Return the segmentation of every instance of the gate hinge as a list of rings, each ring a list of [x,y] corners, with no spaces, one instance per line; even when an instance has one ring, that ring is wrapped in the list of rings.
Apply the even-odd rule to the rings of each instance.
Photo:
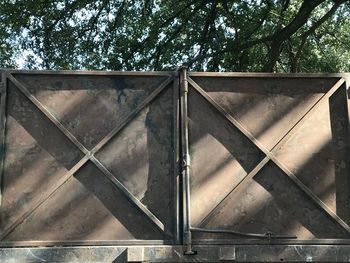
[[[188,67],[184,65],[180,67],[179,67],[180,81],[180,83],[181,89],[183,93],[187,93],[188,91],[188,86],[187,71]]]
[[[190,159],[190,155],[189,154],[185,154],[183,157],[183,168],[190,167],[191,163]]]
[[[188,93],[188,82],[187,77],[184,77],[182,80],[181,86],[183,87],[183,91],[184,93]]]

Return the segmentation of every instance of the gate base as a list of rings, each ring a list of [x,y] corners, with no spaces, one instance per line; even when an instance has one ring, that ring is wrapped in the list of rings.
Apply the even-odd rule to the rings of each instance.
[[[0,248],[0,262],[6,263],[9,262],[112,262],[116,263],[123,262],[350,262],[350,245],[233,245],[229,246],[209,245],[198,245],[193,247],[197,251],[197,255],[184,255],[185,247],[179,246],[134,246],[130,247],[120,246],[86,246],[64,247],[44,247]]]

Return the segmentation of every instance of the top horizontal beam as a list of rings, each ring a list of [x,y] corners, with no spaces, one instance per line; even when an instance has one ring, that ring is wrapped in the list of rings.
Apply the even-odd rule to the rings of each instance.
[[[96,71],[74,70],[21,70],[9,69],[5,69],[6,72],[12,74],[21,74],[38,75],[36,74],[45,75],[87,75],[91,76],[95,75],[100,76],[169,76],[167,77],[177,75],[177,72],[173,71]]]
[[[12,74],[24,74],[61,75],[83,75],[114,76],[112,75],[121,76],[177,76],[179,72],[175,71],[104,71],[74,70],[26,70],[6,69],[2,69],[5,71]],[[258,73],[244,72],[194,72],[188,71],[188,76],[209,77],[243,77],[262,78],[266,77],[277,78],[338,78],[342,77],[346,79],[350,79],[350,73],[264,73],[256,72]]]
[[[243,77],[262,78],[266,77],[273,78],[339,78],[341,77],[350,79],[350,73],[261,73],[233,72],[188,72],[188,75],[196,77],[196,76],[201,77]]]

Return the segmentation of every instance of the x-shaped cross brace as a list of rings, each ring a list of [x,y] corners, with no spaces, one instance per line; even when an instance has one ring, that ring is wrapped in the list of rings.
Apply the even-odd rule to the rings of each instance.
[[[120,131],[146,106],[159,95],[161,91],[173,81],[173,77],[170,76],[163,82],[147,97],[130,113],[126,117],[123,121],[109,132],[90,152],[85,146],[81,144],[73,134],[65,128],[59,120],[47,110],[45,106],[30,93],[26,87],[15,78],[12,74],[8,72],[7,77],[42,113],[73,143],[73,144],[85,154],[85,156],[60,178],[40,199],[18,218],[7,228],[0,234],[0,240],[2,240],[8,235],[22,222],[27,218],[48,199],[89,160],[96,165],[96,166],[117,188],[121,190],[130,201],[142,212],[163,232],[169,236],[173,235],[167,230],[162,222],[128,190],[94,155]]]
[[[265,157],[258,163],[256,167],[245,176],[240,181],[222,200],[201,222],[199,225],[202,225],[209,221],[210,219],[228,197],[238,186],[252,178],[270,161],[274,162],[298,187],[322,209],[350,234],[350,226],[345,222],[335,213],[321,200],[304,184],[296,177],[294,173],[290,170],[280,161],[278,159],[275,154],[281,147],[312,115],[320,106],[324,102],[330,98],[345,82],[344,78],[339,79],[332,88],[317,100],[313,105],[283,137],[274,145],[270,151],[263,146],[242,124],[234,115],[229,113],[222,107],[206,92],[194,81],[190,78],[187,79],[190,85],[198,92],[213,106],[235,127],[241,132],[260,150],[265,154]]]

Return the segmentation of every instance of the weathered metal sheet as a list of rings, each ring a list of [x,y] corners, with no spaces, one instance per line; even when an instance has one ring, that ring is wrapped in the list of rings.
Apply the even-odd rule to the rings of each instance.
[[[314,114],[311,120],[304,124],[302,128],[284,145],[278,150],[276,154],[278,158],[288,166],[290,170],[294,172],[319,198],[342,217],[346,222],[350,223],[350,202],[348,189],[350,189],[349,178],[349,165],[348,161],[349,151],[349,140],[348,142],[349,131],[346,98],[346,89],[344,87],[337,92],[325,103],[320,107],[319,111]]]
[[[263,158],[263,154],[246,138],[209,105],[201,96],[190,89],[189,96],[189,135],[191,162],[191,223],[195,226],[199,224],[205,217],[229,192],[232,187],[233,187]]]
[[[321,210],[310,201],[307,196],[290,181],[288,177],[281,172],[276,165],[269,163],[252,179],[241,185],[237,188],[217,211],[212,215],[211,219],[206,222],[205,228],[213,229],[217,228],[222,229],[231,229],[242,232],[251,233],[264,233],[271,232],[277,234],[295,235],[302,240],[322,238],[349,238],[348,233],[339,226]],[[194,238],[231,239],[233,235],[217,234],[199,234],[195,233]]]
[[[173,77],[167,73],[154,75],[127,75],[123,74],[105,75],[75,75],[55,73],[47,74],[7,73],[8,95],[7,101],[6,148],[1,214],[0,235],[3,242],[22,243],[26,241],[29,246],[33,242],[103,242],[124,240],[128,242],[147,239],[149,244],[162,242],[171,243],[176,241],[177,221],[176,193],[177,155],[177,92]]]
[[[0,262],[82,262],[275,262],[288,261],[347,262],[350,242],[349,118],[348,97],[349,74],[275,74],[253,73],[199,73],[180,68],[179,72],[20,71],[6,70],[1,73],[0,126],[1,161]]]
[[[40,196],[44,193],[77,162],[84,156],[37,108],[33,107],[26,97],[11,83],[8,84],[8,92],[6,138],[6,145],[5,168],[3,176],[2,224],[0,229],[4,230],[10,225],[33,204],[39,200]]]
[[[29,91],[86,147],[90,149],[96,145],[107,133],[122,121],[128,113],[144,100],[148,95],[168,77],[166,76],[157,76],[153,77],[141,76],[120,76],[116,77],[108,76],[99,76],[49,75],[38,75],[14,74],[14,77],[25,85]]]
[[[275,142],[283,136],[293,125],[330,87],[336,83],[337,78],[299,78],[295,79],[291,78],[247,78],[241,77],[237,78],[193,77],[193,80],[197,83],[218,103],[229,113],[236,116],[242,123],[252,134],[256,138],[269,150],[273,147]]]
[[[191,162],[190,216],[194,242],[215,242],[221,240],[232,242],[250,238],[257,234],[271,233],[266,235],[265,242],[270,242],[268,235],[277,235],[296,236],[298,240],[289,239],[290,243],[306,240],[341,238],[345,240],[349,238],[349,191],[344,189],[349,189],[349,123],[346,88],[341,76],[288,77],[268,76],[224,75],[190,73],[188,97],[189,139]]]

